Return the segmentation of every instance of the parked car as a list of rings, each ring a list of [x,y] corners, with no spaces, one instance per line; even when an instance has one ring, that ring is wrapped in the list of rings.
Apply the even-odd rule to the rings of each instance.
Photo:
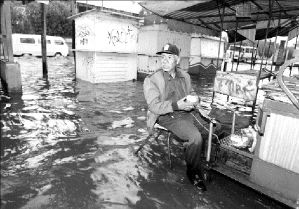
[[[42,56],[41,49],[41,35],[25,34],[12,34],[13,52],[14,55],[19,55],[17,56],[28,54],[34,56]],[[68,46],[65,41],[62,37],[54,36],[48,36],[46,37],[47,47],[47,56],[67,56],[69,51]]]

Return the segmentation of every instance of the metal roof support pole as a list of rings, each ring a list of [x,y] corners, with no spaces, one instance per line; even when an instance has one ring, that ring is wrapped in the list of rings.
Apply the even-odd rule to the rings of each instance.
[[[297,34],[295,43],[294,48],[295,50],[297,46],[298,36]],[[299,28],[299,26],[297,29],[298,32]]]
[[[75,21],[74,19],[70,20],[72,21],[72,50],[75,50],[76,48],[76,43],[75,45],[76,38],[76,34],[75,36],[76,32]],[[76,0],[71,0],[71,10],[72,16],[77,14],[78,11],[76,10],[78,9],[77,6]],[[76,52],[74,51],[70,53],[73,53],[75,69],[74,68],[75,72],[75,80],[77,79],[76,64]]]
[[[269,42],[268,51],[267,51],[267,55],[269,55],[270,52],[270,47],[271,47],[272,41],[270,40],[270,43]],[[268,65],[268,59],[266,59],[265,68],[267,69],[267,65]],[[269,77],[269,81],[270,81],[270,77]],[[267,56],[268,57],[268,56]]]
[[[255,67],[258,51],[259,41],[260,41],[259,39],[256,45],[256,49],[253,49],[252,58],[253,58],[253,52],[254,54],[254,58],[255,59],[251,59],[251,62],[250,69],[254,69],[254,65]],[[263,10],[262,9],[255,1],[250,1],[253,2],[259,9]],[[257,19],[256,17],[257,21],[259,17],[259,12],[257,15]],[[255,43],[253,43],[253,48],[255,47]],[[257,24],[255,27],[256,31],[257,29]]]
[[[219,41],[218,52],[217,61],[217,65],[216,70],[218,70],[219,64],[220,51],[221,47],[222,34],[223,28],[223,15],[225,10],[225,6],[224,6],[222,1],[224,0],[221,0],[221,2],[223,6],[223,11],[221,15],[221,13],[218,0],[217,1],[217,6],[221,22],[220,36]]]
[[[289,39],[289,35],[286,41],[285,48],[284,46],[285,52],[285,60],[283,61],[287,60],[288,54],[289,51],[287,46],[288,46]]]
[[[270,22],[272,18],[272,12],[273,0],[269,0],[269,16],[266,32],[262,54],[262,58],[260,68],[257,79],[256,83],[257,89],[254,101],[253,100],[252,112],[251,121],[253,120],[254,112],[257,99],[258,92],[260,79],[261,75],[262,68],[264,55],[265,49],[265,47],[267,40],[269,30]]]
[[[258,53],[258,47],[259,41],[258,39],[257,45],[255,48],[255,44],[253,41],[252,48],[253,46],[251,57],[250,66],[250,70],[253,70],[255,65],[257,53]]]
[[[254,58],[251,60],[251,64],[250,69],[254,69],[255,64],[256,62],[256,58],[258,53],[259,39],[256,45],[256,51],[254,55]],[[253,44],[253,47],[255,47],[255,44]]]
[[[48,73],[47,56],[47,47],[46,34],[47,30],[46,15],[46,7],[45,3],[40,3],[41,5],[41,17],[42,25],[41,42],[41,47],[42,57],[42,61],[43,77],[46,78],[48,77]]]
[[[298,38],[298,36],[297,34],[296,39],[294,47],[294,50],[296,50]],[[297,33],[298,33],[299,27],[297,27]],[[299,71],[299,66],[298,68],[298,73]],[[292,65],[293,67],[293,62]]]
[[[244,50],[243,52],[244,48],[243,50],[242,47],[243,40],[241,41],[239,46],[240,46],[238,53],[238,57],[236,71],[238,71],[239,61],[240,63],[240,56],[242,50],[243,53],[243,57],[244,55]],[[243,6],[244,4],[244,0],[243,1]]]
[[[240,46],[238,54],[238,58],[237,63],[236,71],[238,71],[239,61],[240,63],[240,59],[241,49],[243,52],[242,45],[243,39],[241,42],[240,40],[240,45],[238,46]],[[243,54],[244,56],[244,53]]]
[[[254,42],[252,41],[253,44],[252,45],[253,48],[251,52],[250,66],[250,70],[252,70],[252,65],[254,53],[255,52],[254,47]],[[246,62],[247,64],[247,59]],[[251,41],[251,40],[250,39],[250,41]]]
[[[271,38],[270,41],[268,48],[268,51],[267,56],[268,54],[267,58],[269,56],[270,52],[271,45],[272,43]],[[268,62],[268,58],[266,61],[265,67],[266,66],[267,69]]]
[[[231,71],[233,71],[234,59],[235,51],[236,39],[238,24],[238,18],[236,18],[236,25],[235,32],[234,41],[234,45],[233,49],[234,47],[233,53],[232,64]]]
[[[278,24],[276,30],[276,34],[274,44],[274,53],[276,53],[277,48],[276,45],[277,38],[279,29],[280,28],[281,20],[281,9],[279,12],[279,17]],[[272,56],[272,61],[270,70],[272,74],[272,69],[274,61],[275,55],[275,54]]]
[[[1,2],[1,7],[0,5],[1,13],[1,36],[0,38],[2,42],[3,52],[4,59],[10,62],[14,62],[13,52],[12,43],[12,32],[11,17],[11,13],[10,9],[11,3],[8,1],[3,1],[5,2]]]
[[[220,52],[221,41],[223,26],[223,22],[220,10],[218,2],[218,0],[217,0],[217,4],[219,15],[220,15],[221,23],[220,37],[219,42],[218,53],[217,62],[217,66],[216,71],[218,68],[218,67]],[[212,100],[211,105],[212,103],[213,105],[215,94],[214,90],[212,96]],[[223,3],[223,13],[224,15],[225,6]],[[216,77],[215,75],[214,82],[215,84],[215,79]],[[223,67],[226,68],[226,66]],[[222,1],[224,0],[220,0]]]
[[[252,64],[254,61],[254,56],[256,55],[256,51],[254,47],[256,47],[254,45],[254,41],[252,45],[253,48],[251,54],[250,68],[251,71],[252,69]]]
[[[296,41],[294,47],[294,51],[296,48],[298,38],[298,34],[297,36],[298,30],[299,28],[297,27],[296,37]],[[291,76],[292,72],[293,64],[292,62],[290,66],[289,69],[290,67],[289,72],[289,76]],[[287,57],[286,58],[287,60]]]
[[[270,16],[268,20],[267,26],[266,33],[265,37],[264,42],[262,53],[262,58],[261,62],[260,69],[258,76],[258,83],[260,78],[260,77],[263,64],[264,58],[265,48],[267,41],[268,34],[270,25],[270,22],[272,18],[272,9],[273,3],[272,5],[273,0],[269,0],[269,8]]]

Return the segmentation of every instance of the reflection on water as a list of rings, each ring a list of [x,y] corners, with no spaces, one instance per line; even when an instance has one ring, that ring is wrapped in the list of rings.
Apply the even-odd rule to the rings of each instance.
[[[22,95],[14,95],[1,101],[1,208],[135,208],[270,208],[282,208],[276,203],[221,176],[216,176],[214,181],[210,184],[206,193],[200,194],[186,179],[181,146],[173,147],[174,169],[169,169],[163,140],[152,142],[151,146],[145,146],[139,157],[133,155],[134,150],[147,135],[145,128],[145,112],[146,106],[143,95],[142,82],[127,82],[104,84],[92,84],[87,82],[75,80],[74,61],[70,58],[48,58],[49,74],[47,79],[42,78],[41,59],[30,57],[17,59],[21,66],[23,89]],[[193,78],[193,83],[197,92],[201,95],[203,103],[210,103],[213,79]]]

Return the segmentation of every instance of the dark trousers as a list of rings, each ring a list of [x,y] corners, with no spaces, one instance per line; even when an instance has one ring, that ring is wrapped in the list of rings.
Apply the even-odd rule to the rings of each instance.
[[[195,111],[188,112],[182,111],[174,111],[176,112],[165,114],[167,115],[161,115],[158,119],[158,123],[163,126],[169,130],[178,137],[184,142],[185,150],[185,159],[187,167],[191,168],[195,170],[200,169],[202,151],[203,141],[203,136],[207,136],[208,132],[202,126],[202,125],[208,128],[208,122],[201,118],[199,114]],[[197,118],[195,120],[194,116]]]

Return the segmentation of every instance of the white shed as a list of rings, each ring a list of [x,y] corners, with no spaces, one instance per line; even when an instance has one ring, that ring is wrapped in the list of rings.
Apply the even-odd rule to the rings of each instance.
[[[200,34],[192,34],[191,40],[190,53],[190,67],[188,72],[191,74],[215,74],[217,69],[217,59],[219,62],[218,67],[218,71],[220,69],[224,54],[224,43],[226,42],[218,37],[209,36]]]
[[[124,13],[104,10],[99,10],[95,9],[72,16],[75,21],[75,26],[76,36],[75,41],[76,63],[76,77],[80,79],[94,83],[126,81],[138,78],[137,77],[137,41],[139,22],[137,21],[141,18]]]
[[[139,31],[138,40],[139,40],[138,45],[138,74],[149,74],[156,71],[161,65],[159,55],[156,55],[156,52],[160,51],[165,44],[169,43],[177,45],[180,50],[181,63],[180,64],[181,68],[187,70],[189,66],[190,46],[191,37],[190,34],[180,32],[170,31],[168,28],[167,24],[155,24],[157,25],[142,26]]]

